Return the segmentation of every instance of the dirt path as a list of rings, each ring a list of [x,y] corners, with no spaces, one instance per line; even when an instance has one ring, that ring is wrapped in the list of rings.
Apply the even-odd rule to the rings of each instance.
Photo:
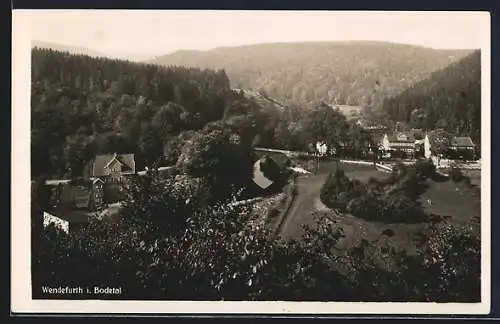
[[[302,225],[312,225],[314,221],[310,214],[317,208],[320,208],[319,200],[320,190],[328,175],[326,172],[322,174],[301,176],[297,178],[297,188],[298,192],[293,204],[280,229],[279,233],[283,238],[298,237],[302,232]]]

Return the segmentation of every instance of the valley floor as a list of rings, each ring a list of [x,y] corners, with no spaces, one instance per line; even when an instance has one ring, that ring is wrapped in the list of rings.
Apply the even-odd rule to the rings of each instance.
[[[374,242],[384,243],[399,249],[403,249],[410,253],[414,253],[416,248],[416,241],[419,237],[419,234],[429,223],[418,223],[414,224],[398,223],[390,224],[368,221],[349,215],[339,215],[332,211],[322,204],[319,197],[321,189],[330,172],[335,170],[336,162],[322,162],[317,174],[302,175],[297,178],[297,195],[290,210],[280,229],[280,235],[284,238],[300,238],[303,232],[303,225],[311,226],[315,224],[314,214],[320,217],[328,217],[344,230],[344,235],[337,246],[340,251],[358,245],[362,239]],[[473,187],[468,187],[462,183],[455,183],[453,181],[437,182],[427,179],[429,186],[427,190],[420,198],[426,212],[438,215],[444,220],[457,224],[461,224],[480,219],[481,210],[480,189],[480,179],[472,177]],[[350,165],[343,162],[342,166],[348,177],[367,182],[370,177],[382,178],[388,175],[377,170],[373,167],[369,166]],[[392,235],[385,235],[388,231]]]

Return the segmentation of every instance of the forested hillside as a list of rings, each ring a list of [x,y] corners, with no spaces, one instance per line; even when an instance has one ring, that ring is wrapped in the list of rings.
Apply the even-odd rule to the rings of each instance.
[[[408,122],[412,127],[428,129],[442,128],[456,135],[470,135],[475,141],[480,142],[481,114],[481,68],[480,51],[474,51],[473,53],[441,70],[434,73],[427,79],[413,85],[397,96],[387,99],[383,106],[384,110],[393,121]]]
[[[47,50],[35,49],[32,53],[32,92],[31,96],[32,122],[32,176],[46,175],[54,177],[77,177],[83,175],[85,166],[95,155],[115,152],[136,154],[136,166],[140,170],[147,166],[176,164],[184,149],[190,148],[186,141],[198,138],[203,139],[199,134],[214,135],[212,123],[219,123],[218,128],[226,128],[239,136],[242,145],[248,149],[253,146],[288,149],[307,150],[317,141],[326,141],[334,147],[349,142],[356,143],[355,147],[365,146],[369,140],[363,130],[355,125],[350,125],[340,112],[325,104],[318,105],[316,109],[310,110],[294,105],[287,107],[271,99],[250,92],[231,90],[228,78],[223,70],[214,71],[180,67],[163,67],[85,56]],[[326,119],[330,122],[326,130],[321,130]],[[214,141],[223,140],[224,131]],[[190,159],[198,152],[190,152]]]
[[[270,96],[286,103],[311,104],[316,105],[322,102],[330,105],[379,106],[385,96],[394,96],[414,83],[426,78],[433,72],[468,54],[466,50],[438,50],[416,46],[378,42],[324,42],[263,44],[229,48],[218,48],[207,51],[180,51],[154,59],[151,63],[166,65],[185,65],[204,68],[222,68],[226,70],[233,87],[252,89],[256,91],[262,91]]]
[[[32,145],[32,176],[43,174],[63,176],[78,176],[82,174],[83,165],[98,153],[131,152],[137,154],[141,166],[159,161],[163,155],[163,145],[170,138],[176,136],[182,131],[200,129],[208,122],[222,119],[227,106],[233,101],[234,94],[229,87],[229,80],[223,70],[214,71],[176,67],[168,68],[86,56],[59,52],[43,49],[33,49],[32,54],[32,91],[31,95]]]

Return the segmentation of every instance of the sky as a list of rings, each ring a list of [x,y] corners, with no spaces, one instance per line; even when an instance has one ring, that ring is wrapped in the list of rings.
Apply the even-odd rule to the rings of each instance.
[[[454,12],[381,12],[275,11],[205,11],[144,10],[140,11],[122,10],[26,10],[15,12],[22,20],[22,22],[30,25],[32,39],[91,49],[111,55],[125,53],[149,57],[163,55],[179,50],[205,50],[225,46],[235,46],[259,43],[317,41],[369,40],[411,44],[441,49],[473,49],[480,48],[486,36],[484,27],[489,18],[488,13]]]

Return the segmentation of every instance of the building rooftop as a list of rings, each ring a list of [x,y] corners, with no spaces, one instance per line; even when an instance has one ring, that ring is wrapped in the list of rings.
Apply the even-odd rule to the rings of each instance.
[[[115,153],[113,154],[97,155],[93,162],[92,168],[92,172],[91,176],[95,177],[104,176],[105,174],[105,169],[113,160],[117,160],[122,164],[124,168],[122,172],[124,174],[135,174],[135,163],[134,154],[119,154]]]
[[[389,134],[388,133],[388,138],[389,142],[398,143],[415,143],[415,140],[414,135],[408,132],[395,132],[397,133]]]
[[[471,137],[454,137],[451,142],[452,147],[453,146],[468,147],[473,147],[474,145],[473,141],[472,141]]]

